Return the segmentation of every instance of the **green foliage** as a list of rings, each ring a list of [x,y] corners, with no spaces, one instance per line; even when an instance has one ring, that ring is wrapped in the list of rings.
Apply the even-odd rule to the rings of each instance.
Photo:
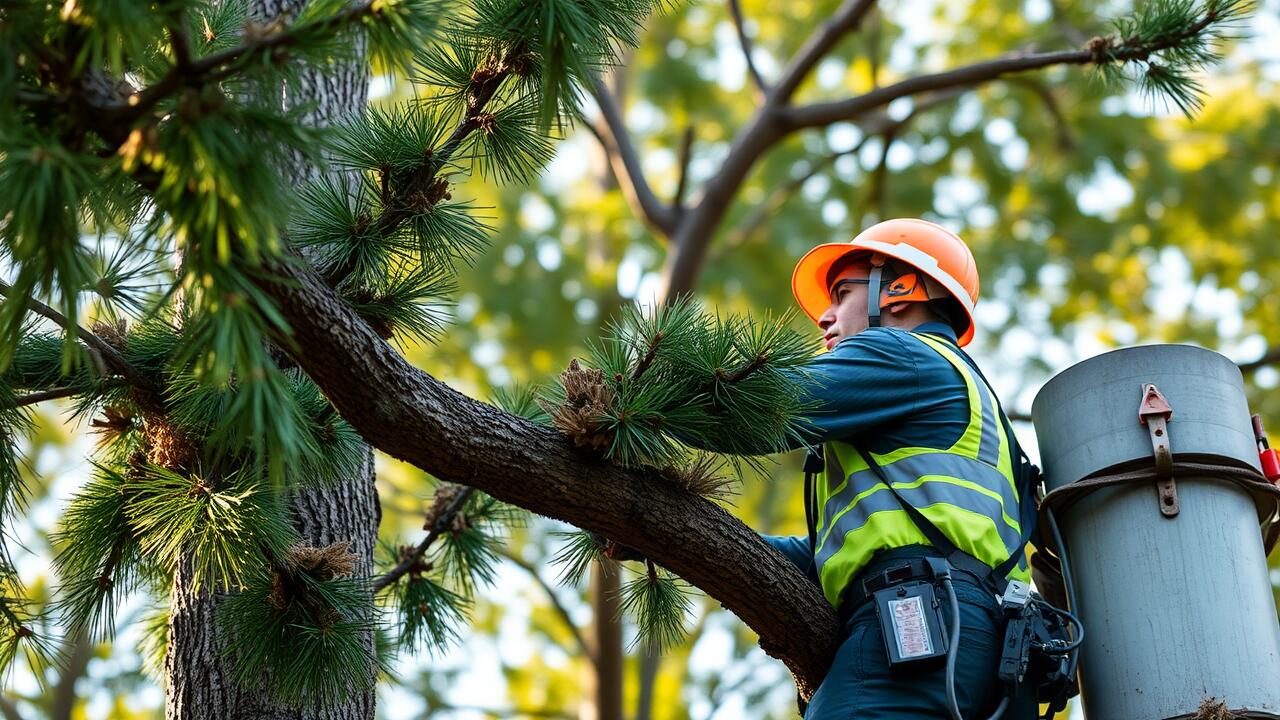
[[[526,512],[499,501],[484,493],[473,492],[463,504],[455,522],[440,537],[440,547],[432,561],[440,567],[444,577],[455,587],[460,588],[467,597],[473,595],[477,585],[491,585],[496,578],[496,567],[500,561],[496,547],[503,539],[508,528],[523,524],[526,519]]]
[[[620,46],[637,44],[640,23],[659,4],[648,0],[477,0],[476,5],[476,22],[468,31],[506,47],[529,52],[536,56],[539,106],[538,115],[542,128],[579,114],[583,88],[589,86],[594,76],[616,62]]]
[[[264,572],[270,556],[283,554],[296,537],[277,492],[266,486],[258,474],[242,471],[227,475],[196,473],[188,478],[155,465],[132,472],[126,492],[125,516],[143,554],[171,573],[185,562],[184,575],[191,593],[242,587]]]
[[[239,593],[228,596],[217,609],[218,622],[232,640],[223,651],[233,679],[245,687],[260,688],[288,705],[320,707],[331,705],[371,688],[378,670],[377,657],[368,636],[377,626],[367,581],[353,578],[317,579],[305,573],[276,569],[272,575],[259,578]]]
[[[1221,46],[1240,25],[1241,21],[1254,9],[1252,0],[1164,0],[1138,4],[1133,15],[1116,19],[1113,24],[1117,39],[1099,42],[1099,52],[1112,61],[1096,65],[1103,79],[1114,81],[1125,78],[1135,83],[1138,90],[1152,102],[1162,102],[1175,107],[1190,119],[1203,108],[1204,88],[1194,75],[1217,64],[1223,59]],[[1126,75],[1126,64],[1123,60],[1136,66]]]
[[[44,685],[44,670],[58,663],[59,658],[57,644],[47,632],[46,618],[37,615],[32,608],[32,604],[26,597],[26,589],[22,585],[14,568],[5,561],[0,566],[0,680],[8,680],[17,660],[21,659],[32,673],[39,684]]]
[[[647,571],[628,581],[621,587],[619,612],[634,617],[638,632],[636,642],[644,641],[652,648],[659,651],[670,648],[680,643],[685,636],[684,621],[690,609],[689,586],[674,576],[648,562]]]
[[[114,619],[119,598],[138,588],[145,573],[139,544],[129,525],[126,511],[129,482],[122,474],[104,466],[96,465],[94,474],[86,484],[71,500],[62,518],[61,526],[52,539],[58,549],[54,562],[61,584],[54,610],[64,619],[69,637],[84,631],[94,638],[108,638],[114,636]]]
[[[560,566],[561,570],[558,580],[561,584],[576,586],[581,584],[593,561],[608,561],[593,533],[578,530],[567,532],[552,532],[552,537],[564,540],[564,544],[552,559],[552,564]]]
[[[433,652],[441,653],[460,638],[459,628],[465,623],[469,602],[465,596],[454,592],[425,576],[415,576],[395,585],[395,604],[398,610],[399,645],[407,650],[423,646]]]
[[[610,328],[605,343],[593,347],[591,363],[599,369],[599,375],[571,370],[562,375],[559,387],[550,389],[544,401],[557,425],[581,444],[604,445],[605,456],[627,466],[667,467],[684,465],[691,447],[750,457],[780,451],[803,444],[806,437],[805,413],[814,406],[814,399],[807,396],[803,366],[813,358],[814,343],[789,329],[787,318],[758,322],[746,318],[709,316],[688,300],[680,300],[647,312],[631,306]]]
[[[537,403],[539,389],[536,385],[524,384],[515,384],[510,386],[494,388],[492,402],[504,411],[508,413],[521,416],[537,424],[550,425],[550,417],[542,407]]]

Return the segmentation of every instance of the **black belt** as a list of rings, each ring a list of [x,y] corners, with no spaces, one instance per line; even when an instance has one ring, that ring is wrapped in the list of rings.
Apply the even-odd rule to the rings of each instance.
[[[846,623],[856,610],[869,601],[877,591],[903,583],[920,580],[933,581],[933,576],[925,557],[941,557],[942,553],[930,546],[912,545],[879,551],[871,562],[850,581],[841,595],[841,601],[837,612],[842,624]],[[984,580],[966,568],[960,568],[952,564],[952,580],[960,582],[969,582],[985,588]]]
[[[839,614],[842,621],[847,621],[857,609],[870,600],[875,592],[904,583],[919,580],[932,580],[933,576],[924,557],[913,557],[882,563],[877,563],[877,567],[860,573],[849,583],[842,596]]]

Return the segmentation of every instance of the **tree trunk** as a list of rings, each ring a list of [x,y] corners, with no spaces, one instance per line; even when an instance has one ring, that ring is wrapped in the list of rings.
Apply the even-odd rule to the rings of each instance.
[[[187,569],[180,566],[174,577],[166,666],[166,720],[262,720],[288,718],[299,720],[370,720],[374,717],[375,695],[372,690],[358,694],[341,704],[300,709],[282,708],[259,690],[242,687],[232,681],[220,656],[224,641],[217,632],[213,616],[216,599],[205,593],[192,594],[188,588]],[[310,545],[321,546],[346,540],[359,559],[355,573],[368,577],[373,571],[372,556],[381,515],[374,479],[373,451],[366,446],[365,459],[354,476],[331,486],[298,490],[291,499],[294,521],[302,539]],[[273,92],[285,107],[311,103],[315,106],[302,118],[305,123],[326,126],[363,109],[369,91],[362,36],[351,37],[356,46],[350,64],[300,71],[298,82]],[[255,0],[251,11],[261,21],[294,14],[304,3],[300,0]],[[317,172],[316,168],[297,159],[281,172],[294,187],[299,187]],[[373,667],[352,671],[374,673]],[[366,641],[372,646],[374,639],[371,633]]]
[[[598,661],[596,668],[595,688],[596,720],[623,720],[623,683],[624,655],[621,623],[619,617],[619,598],[621,569],[595,561],[592,570],[593,644],[596,649]]]

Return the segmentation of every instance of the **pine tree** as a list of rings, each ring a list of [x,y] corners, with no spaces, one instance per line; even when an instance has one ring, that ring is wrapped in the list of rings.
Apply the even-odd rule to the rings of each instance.
[[[365,572],[347,537],[316,545],[304,539],[292,502],[353,477],[368,460],[362,436],[343,413],[343,391],[308,371],[321,347],[305,344],[321,318],[298,317],[288,294],[309,291],[308,277],[385,342],[430,341],[445,332],[456,264],[483,250],[489,229],[475,204],[455,196],[457,180],[473,174],[493,183],[523,183],[534,177],[581,114],[585,91],[638,35],[655,0],[369,0],[312,0],[286,16],[233,0],[71,0],[63,4],[12,0],[0,4],[0,236],[13,279],[0,288],[0,522],[12,516],[24,498],[17,447],[33,403],[69,397],[74,414],[100,435],[93,476],[67,506],[58,535],[58,592],[52,634],[30,613],[6,543],[0,566],[0,668],[20,657],[33,669],[57,660],[56,640],[82,632],[108,638],[123,594],[143,591],[175,608],[213,607],[222,662],[233,681],[289,707],[332,708],[368,693],[385,656],[374,640],[384,627],[399,650],[438,649],[457,636],[477,586],[491,581],[504,528],[523,521],[524,512],[475,488],[441,481],[425,514],[424,539],[380,551],[378,574]],[[744,464],[809,439],[803,416],[815,405],[800,389],[813,347],[779,319],[724,318],[684,297],[645,311],[629,310],[591,351],[544,388],[514,389],[494,402],[571,441],[581,462],[610,464],[652,481],[662,497],[722,497]],[[1200,102],[1192,72],[1217,60],[1216,42],[1246,8],[1234,0],[1152,2],[1065,62],[1094,65],[1107,79],[1128,79],[1190,114]],[[417,99],[393,109],[368,109],[330,128],[283,100],[308,72],[364,62],[364,53],[410,75]],[[660,646],[679,640],[688,587],[650,554],[621,597],[646,638]],[[593,527],[567,535],[561,559],[567,580],[579,579],[589,560],[627,558],[630,538]]]

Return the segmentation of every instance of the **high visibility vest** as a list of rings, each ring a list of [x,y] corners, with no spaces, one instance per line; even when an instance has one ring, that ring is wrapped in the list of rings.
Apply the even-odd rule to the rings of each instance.
[[[905,447],[881,454],[868,452],[901,497],[934,524],[958,548],[994,568],[1022,550],[1019,504],[1021,500],[1014,473],[1014,447],[1006,432],[993,392],[950,344],[924,334],[909,333],[942,356],[959,372],[967,388],[970,412],[967,427],[959,439],[947,448]],[[815,564],[825,597],[836,607],[847,584],[879,550],[918,544],[930,544],[897,498],[868,465],[852,443],[833,441],[825,443],[825,478],[815,484],[816,508]],[[1007,577],[1029,583],[1030,576],[1024,555]]]

